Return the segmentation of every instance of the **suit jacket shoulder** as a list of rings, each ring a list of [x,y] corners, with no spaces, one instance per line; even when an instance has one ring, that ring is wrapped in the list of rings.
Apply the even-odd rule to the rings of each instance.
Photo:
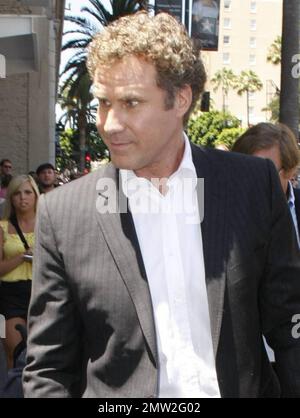
[[[223,151],[207,147],[203,147],[191,144],[193,159],[198,177],[203,177],[206,181],[210,179],[217,178],[219,182],[219,186],[229,181],[229,188],[235,195],[241,190],[248,190],[249,193],[259,194],[259,189],[264,194],[270,192],[270,186],[272,182],[279,183],[273,163],[268,160],[253,156],[233,152]]]
[[[47,208],[50,218],[54,217],[60,219],[70,216],[70,211],[74,214],[75,211],[78,215],[83,214],[90,208],[95,207],[97,197],[101,188],[101,184],[97,184],[100,179],[107,179],[116,185],[117,179],[117,169],[110,163],[97,170],[69,183],[57,188],[50,193],[42,195],[40,199]]]

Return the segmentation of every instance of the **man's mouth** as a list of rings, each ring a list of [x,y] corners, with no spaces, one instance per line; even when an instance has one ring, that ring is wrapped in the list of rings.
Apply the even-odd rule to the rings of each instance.
[[[117,150],[121,150],[126,148],[131,145],[131,142],[111,142],[110,144],[110,148]]]

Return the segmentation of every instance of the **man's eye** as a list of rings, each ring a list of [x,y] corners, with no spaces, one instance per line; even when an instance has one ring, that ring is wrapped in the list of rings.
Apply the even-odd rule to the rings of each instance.
[[[139,103],[139,101],[135,99],[129,99],[131,100],[126,100],[125,105],[130,108],[136,107]]]
[[[111,104],[110,103],[108,100],[104,99],[98,99],[99,105],[101,107],[107,107]]]

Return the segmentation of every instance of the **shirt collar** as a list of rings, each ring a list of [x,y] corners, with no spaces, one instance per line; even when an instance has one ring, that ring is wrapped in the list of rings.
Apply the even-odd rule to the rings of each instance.
[[[288,204],[290,207],[294,207],[295,205],[295,197],[293,188],[291,183],[289,180],[288,185]]]

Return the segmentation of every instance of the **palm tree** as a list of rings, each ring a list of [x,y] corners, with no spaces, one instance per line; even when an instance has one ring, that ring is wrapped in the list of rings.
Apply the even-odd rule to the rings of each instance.
[[[269,120],[274,123],[277,123],[279,120],[279,104],[280,96],[277,94],[275,94],[275,95],[273,98],[266,107],[263,108],[262,111],[268,112],[270,113],[270,117]]]
[[[239,77],[235,86],[235,87],[237,91],[238,95],[242,95],[246,92],[247,100],[247,124],[249,127],[249,93],[253,93],[262,89],[263,85],[257,74],[253,71],[251,70],[247,70],[249,71],[242,71]]]
[[[236,76],[231,69],[223,68],[223,69],[216,72],[211,80],[211,83],[216,86],[213,89],[215,93],[220,87],[221,85],[222,89],[223,103],[222,107],[223,109],[223,113],[225,113],[226,109],[226,103],[228,95],[230,88],[234,88],[235,85],[237,81],[237,77]]]
[[[63,111],[63,113],[59,119],[58,123],[63,131],[69,127],[73,130],[77,129],[76,128],[76,122],[77,104],[75,99],[73,98],[68,97],[68,96],[65,90],[64,92],[59,92],[58,95],[58,103]]]
[[[140,10],[145,10],[149,8],[147,0],[110,0],[110,5],[111,11],[104,7],[101,0],[87,0],[90,4],[81,8],[82,15],[78,16],[65,16],[65,20],[75,25],[74,29],[67,30],[64,34],[69,37],[62,47],[62,51],[69,50],[74,50],[74,53],[65,66],[61,74],[64,79],[61,89],[62,92],[67,89],[70,98],[77,97],[82,106],[78,110],[78,129],[80,133],[80,170],[83,170],[85,161],[86,141],[87,114],[84,112],[88,110],[87,102],[88,98],[92,99],[90,95],[91,81],[86,66],[87,48],[96,33],[100,31],[103,27],[122,16],[134,13]]]
[[[58,102],[63,112],[58,122],[63,129],[70,128],[73,130],[76,130],[78,126],[78,115],[82,107],[84,107],[86,112],[87,118],[87,123],[95,123],[96,119],[96,105],[93,105],[91,101],[94,98],[90,92],[86,97],[86,87],[83,80],[79,85],[75,92],[71,82],[64,90],[60,89],[58,96]]]
[[[282,43],[281,36],[277,36],[275,40],[272,43],[268,50],[267,55],[267,62],[269,62],[275,65],[277,65],[281,63],[281,57]]]
[[[299,98],[298,82],[297,78],[293,77],[292,73],[292,69],[294,65],[293,56],[299,53],[299,28],[300,6],[299,0],[292,0],[288,1],[283,1],[283,14],[282,37],[282,48],[281,71],[281,75],[280,114],[279,118],[280,122],[284,123],[290,127],[298,139],[299,133],[299,113],[298,96]]]
[[[69,80],[68,84],[63,86],[65,88],[61,88],[58,101],[61,105],[62,109],[65,110],[59,121],[62,124],[66,127],[69,124],[71,128],[78,131],[79,135],[80,157],[80,169],[84,168],[85,162],[86,141],[87,129],[88,123],[95,123],[96,106],[92,104],[93,96],[90,91],[91,82],[87,73],[84,75],[76,75],[75,78]]]

